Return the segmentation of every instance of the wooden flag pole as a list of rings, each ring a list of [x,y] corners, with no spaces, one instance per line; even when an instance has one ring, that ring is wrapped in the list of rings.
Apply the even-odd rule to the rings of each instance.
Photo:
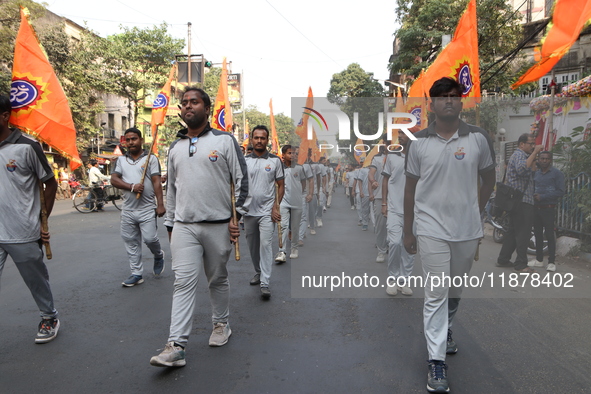
[[[281,220],[278,224],[278,238],[279,248],[281,249],[283,248],[282,231],[281,224]],[[275,184],[275,207],[276,205],[278,212],[280,209],[278,191],[278,186],[279,185]]]
[[[231,178],[230,184],[231,182],[231,193],[232,215],[232,221],[234,225],[238,226],[237,214],[236,209],[235,188],[233,180]],[[235,249],[235,260],[237,261],[241,260],[240,259],[239,239],[234,243]]]
[[[40,180],[38,180],[39,189],[40,193],[41,211],[41,225],[42,231],[47,232],[49,231],[48,226],[48,222],[47,209],[45,199],[43,182]],[[51,247],[49,242],[43,242],[46,252],[46,256],[48,260],[52,260],[52,254]]]
[[[150,147],[145,164],[145,165],[140,182],[140,184],[143,184],[145,180],[146,175],[149,165],[150,158],[152,154],[153,149],[157,139],[158,131],[157,133],[158,128],[157,124],[156,127],[155,132],[153,136],[153,140]],[[136,195],[136,199],[138,199],[141,197],[141,193],[138,192]]]

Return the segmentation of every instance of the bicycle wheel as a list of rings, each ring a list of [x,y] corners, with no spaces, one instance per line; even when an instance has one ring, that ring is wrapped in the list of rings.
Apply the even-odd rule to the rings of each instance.
[[[115,207],[119,210],[121,211],[122,208],[121,205],[122,202],[121,199],[113,199],[112,202]]]
[[[75,194],[73,200],[73,204],[75,209],[81,213],[89,213],[96,210],[97,204],[97,195],[91,190],[83,189],[79,189]]]

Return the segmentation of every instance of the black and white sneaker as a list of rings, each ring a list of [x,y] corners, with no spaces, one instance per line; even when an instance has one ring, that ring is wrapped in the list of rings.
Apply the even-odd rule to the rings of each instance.
[[[450,391],[447,376],[447,366],[444,361],[438,360],[429,360],[429,370],[428,377],[427,390],[432,393],[447,393]]]
[[[458,348],[456,343],[455,342],[452,337],[452,333],[451,329],[448,329],[447,341],[446,348],[446,354],[454,354],[458,352]]]
[[[56,338],[60,327],[59,319],[55,318],[49,319],[42,319],[38,327],[38,331],[35,339],[35,343],[41,344],[42,343],[46,343],[51,341]]]

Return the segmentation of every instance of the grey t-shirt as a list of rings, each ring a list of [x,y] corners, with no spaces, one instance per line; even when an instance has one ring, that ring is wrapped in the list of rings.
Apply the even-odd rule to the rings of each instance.
[[[301,209],[303,198],[302,182],[307,180],[304,168],[300,165],[296,165],[293,167],[284,167],[285,180],[284,184],[285,186],[285,190],[281,205],[288,208]]]
[[[465,241],[481,238],[483,235],[478,202],[478,178],[480,173],[493,170],[495,166],[490,141],[485,135],[484,130],[461,122],[460,129],[447,141],[435,132],[433,124],[427,129],[421,132],[424,137],[412,142],[408,150],[405,175],[418,180],[415,193],[415,219],[417,227],[417,235],[423,235],[446,241]]]
[[[0,243],[26,243],[40,240],[40,211],[41,207],[39,185],[38,180],[45,182],[54,176],[41,147],[38,142],[15,129],[8,137],[0,143],[0,161],[4,168],[0,170]]]
[[[404,211],[403,205],[404,199],[404,192],[406,177],[404,173],[404,169],[405,163],[404,154],[400,153],[388,153],[382,176],[388,177],[388,196],[387,200],[388,208],[388,212],[400,215],[403,215]]]
[[[249,184],[249,196],[250,200],[249,207],[249,211],[245,216],[262,216],[271,215],[272,209],[275,202],[275,182],[284,179],[284,167],[281,159],[277,156],[266,151],[261,157],[257,156],[253,153],[246,156],[245,158],[248,170]]]
[[[126,190],[122,190],[123,200],[124,198],[123,209],[131,211],[139,210],[152,209],[156,208],[155,194],[152,182],[152,176],[157,176],[161,175],[161,169],[157,157],[151,155],[148,169],[144,183],[144,190],[139,199],[135,198],[137,193]],[[144,153],[135,161],[127,154],[118,158],[114,169],[112,173],[120,175],[123,181],[130,184],[139,184],[147,161],[147,153]]]
[[[358,170],[355,171],[357,171],[356,178],[358,182],[357,188],[357,192],[358,191],[360,187],[364,195],[364,197],[369,197],[368,189],[369,183],[369,177],[368,179],[369,171],[369,167],[365,167]],[[361,182],[361,185],[359,185],[359,182]]]
[[[368,168],[371,170],[371,168],[375,168],[376,170],[374,177],[378,184],[378,187],[375,189],[371,189],[375,199],[382,199],[382,184],[383,176],[382,174],[384,166],[384,162],[387,156],[383,154],[378,154],[374,156],[370,165]],[[371,184],[369,187],[371,188]]]

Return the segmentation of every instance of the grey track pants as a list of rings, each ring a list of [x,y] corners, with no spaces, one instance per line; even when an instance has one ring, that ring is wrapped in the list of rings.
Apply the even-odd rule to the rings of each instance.
[[[47,319],[57,317],[57,312],[55,308],[52,293],[49,282],[49,277],[47,268],[43,260],[43,253],[39,242],[27,242],[29,243],[9,244],[0,243],[0,278],[2,273],[7,256],[10,255],[14,262],[25,283],[29,289],[39,309],[42,318]]]
[[[227,323],[229,314],[229,303],[230,287],[228,277],[227,264],[232,247],[227,223],[183,223],[175,222],[171,239],[172,261],[172,268],[175,274],[169,341],[174,341],[184,346],[187,342],[192,329],[193,315],[195,305],[196,289],[200,272],[204,272],[208,282],[209,292],[212,309],[212,323]]]
[[[121,213],[121,234],[127,253],[129,259],[131,274],[143,276],[142,251],[142,239],[155,258],[161,258],[163,254],[157,232],[157,219],[154,208],[138,211],[129,211],[123,210]]]
[[[260,278],[261,286],[268,286],[271,275],[273,259],[272,248],[273,235],[276,224],[272,222],[270,215],[258,217],[254,216],[245,216],[244,221],[246,237],[255,272],[260,273]]]

